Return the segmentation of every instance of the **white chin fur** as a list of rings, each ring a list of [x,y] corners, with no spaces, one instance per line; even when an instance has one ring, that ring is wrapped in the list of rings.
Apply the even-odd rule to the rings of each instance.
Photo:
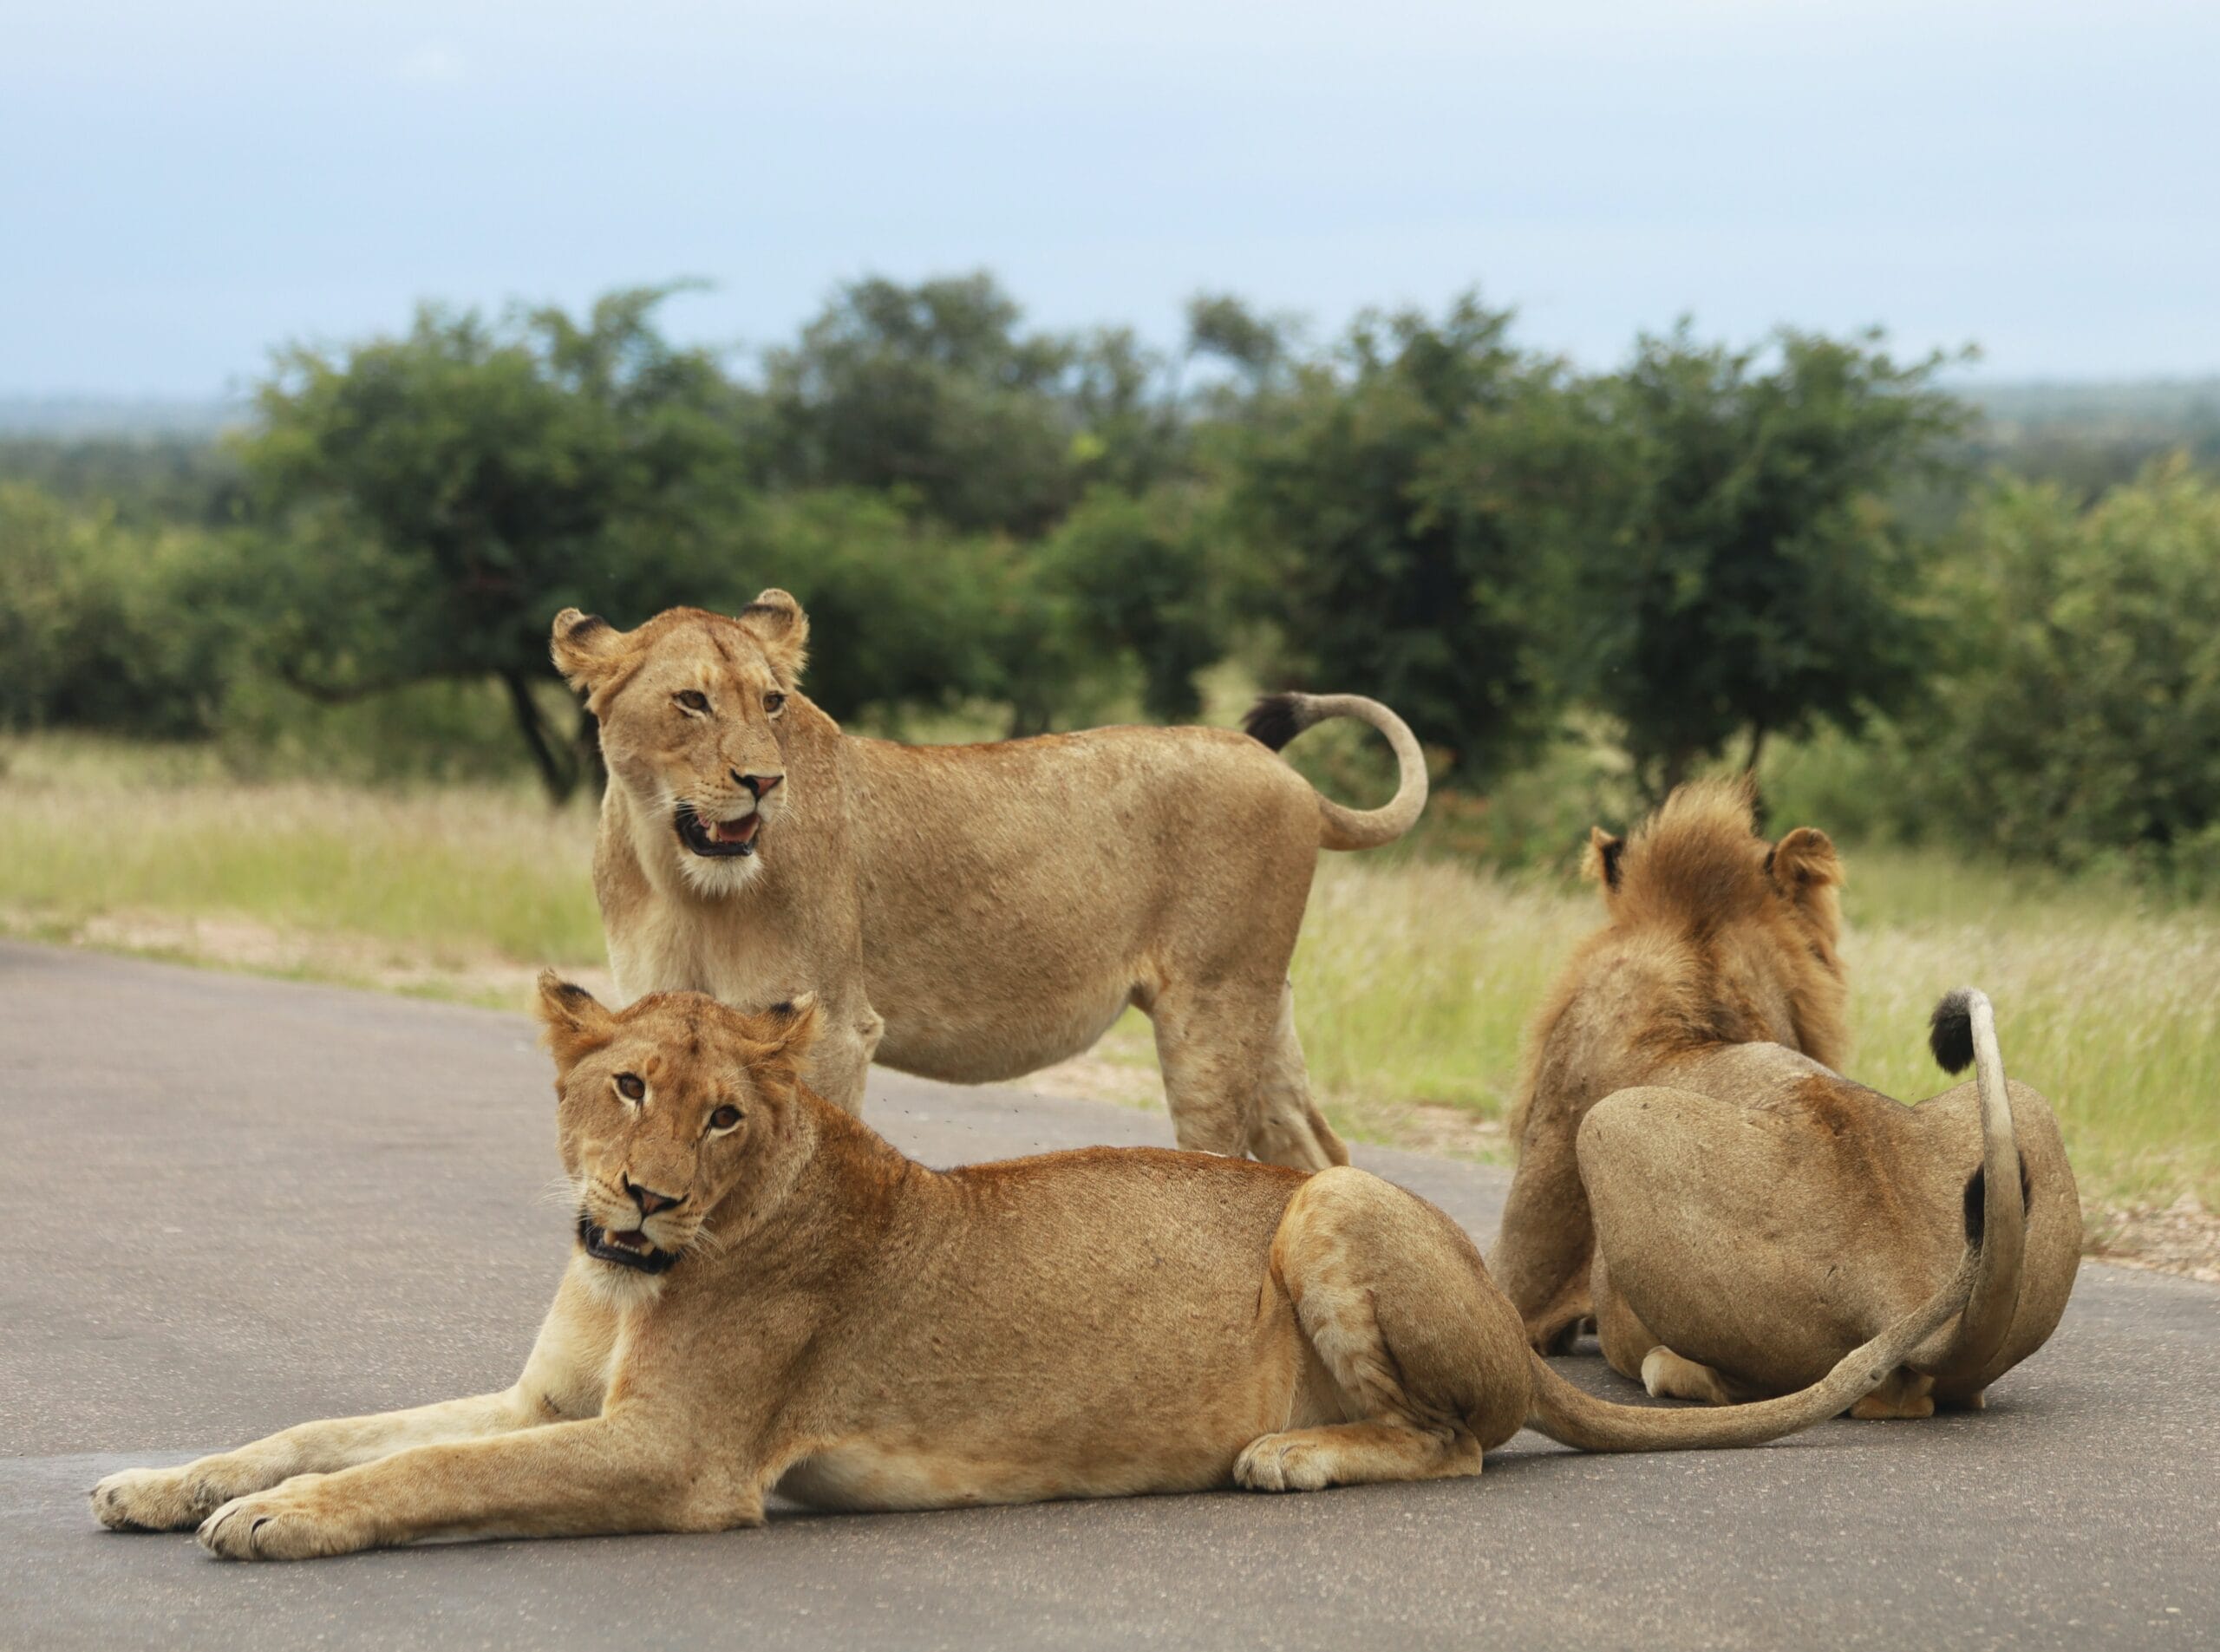
[[[677,853],[682,875],[695,893],[710,898],[728,897],[737,892],[761,872],[761,852],[753,855],[712,858],[695,855],[681,847]]]
[[[583,1273],[584,1281],[594,1296],[610,1308],[620,1311],[643,1307],[658,1299],[666,1275],[644,1273],[619,1264],[594,1261]]]

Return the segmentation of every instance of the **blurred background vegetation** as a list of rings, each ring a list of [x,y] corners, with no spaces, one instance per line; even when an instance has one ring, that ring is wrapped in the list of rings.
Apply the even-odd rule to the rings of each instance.
[[[1681,327],[1635,341],[1618,370],[1591,374],[1521,346],[1512,317],[1470,297],[1440,314],[1371,314],[1328,342],[1224,294],[1197,297],[1178,349],[1153,349],[1125,329],[1041,332],[989,276],[904,284],[869,279],[841,290],[793,340],[745,358],[672,345],[656,326],[666,289],[611,293],[583,316],[523,308],[495,317],[426,307],[401,335],[278,353],[245,418],[222,433],[0,436],[0,728],[101,731],[202,743],[239,775],[410,779],[530,774],[558,802],[592,781],[591,735],[545,663],[547,617],[571,603],[628,624],[670,603],[733,607],[767,584],[793,590],[815,622],[811,693],[833,715],[873,730],[1021,734],[1120,717],[1194,718],[1209,676],[1376,694],[1412,721],[1451,791],[1431,828],[1435,845],[1512,864],[1561,859],[1579,823],[1627,816],[1703,767],[1759,767],[1769,802],[1851,838],[2123,872],[2155,889],[2200,893],[2220,834],[2220,395],[2183,388],[1996,390],[1978,406],[1947,389],[1949,359],[1897,360],[1878,335],[1717,343]],[[1360,788],[1378,757],[1352,740],[1307,757]]]
[[[1683,325],[1634,341],[1615,371],[1590,372],[1522,345],[1513,317],[1471,296],[1441,313],[1370,313],[1330,340],[1223,294],[1197,297],[1177,348],[1154,349],[1122,327],[1043,332],[987,275],[846,287],[791,342],[745,356],[676,346],[657,326],[667,289],[611,293],[585,313],[423,310],[398,335],[278,353],[245,414],[225,428],[0,430],[0,926],[499,999],[541,962],[591,966],[600,948],[584,871],[593,733],[546,662],[549,617],[571,604],[628,625],[672,603],[729,609],[775,584],[813,615],[812,697],[857,729],[921,739],[991,738],[1122,719],[1230,721],[1258,687],[1364,691],[1401,710],[1430,748],[1440,788],[1415,842],[1356,865],[1329,858],[1296,970],[1314,1074],[1343,1123],[1408,1138],[1415,1107],[1492,1118],[1515,1083],[1518,1033],[1548,973],[1594,915],[1565,879],[1590,823],[1624,824],[1685,776],[1754,768],[1773,825],[1821,824],[1851,850],[1862,1078],[1921,1094],[1920,1012],[1962,978],[1990,989],[2100,1192],[2139,1201],[2220,1192],[2220,386],[1954,391],[1955,358],[1899,359],[1878,334],[1714,342]],[[1329,725],[1293,754],[1337,795],[1371,801],[1390,783],[1380,742]],[[221,940],[182,938],[160,913],[262,926]],[[344,944],[310,952],[269,938],[314,933]]]

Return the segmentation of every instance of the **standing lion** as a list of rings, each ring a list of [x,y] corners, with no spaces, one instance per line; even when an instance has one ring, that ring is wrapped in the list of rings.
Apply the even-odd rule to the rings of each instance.
[[[1313,1169],[1347,1162],[1347,1152],[1311,1100],[1287,976],[1319,849],[1360,850],[1395,841],[1418,819],[1428,793],[1421,750],[1401,719],[1368,698],[1281,694],[1260,701],[1242,733],[1209,728],[1117,728],[965,747],[922,748],[849,735],[800,691],[809,623],[791,595],[769,589],[735,617],[670,609],[629,632],[571,609],[554,619],[552,656],[597,719],[608,774],[594,861],[596,888],[620,994],[693,989],[743,1003],[815,991],[824,1030],[808,1075],[813,1089],[854,1114],[873,1060],[920,1076],[965,1083],[1011,1080],[1087,1049],[1130,1003],[1152,1018],[1168,1103],[1180,1146]],[[1387,736],[1399,761],[1399,790],[1383,808],[1354,812],[1320,796],[1274,753],[1306,727],[1337,715],[1364,721]]]

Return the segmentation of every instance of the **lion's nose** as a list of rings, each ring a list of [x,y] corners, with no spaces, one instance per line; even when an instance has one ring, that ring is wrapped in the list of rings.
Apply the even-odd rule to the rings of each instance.
[[[656,1192],[632,1181],[627,1175],[622,1178],[624,1187],[641,1211],[643,1218],[682,1204],[684,1195],[669,1196]]]
[[[760,801],[761,798],[778,787],[783,781],[783,774],[744,774],[735,769],[730,772],[735,782],[746,788]]]

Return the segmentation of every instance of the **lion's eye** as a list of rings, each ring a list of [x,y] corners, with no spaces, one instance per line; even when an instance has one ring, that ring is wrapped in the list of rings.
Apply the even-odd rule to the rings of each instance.
[[[675,696],[679,704],[689,710],[698,712],[706,712],[709,708],[709,703],[706,695],[697,690],[687,690],[677,693]]]
[[[646,1087],[643,1081],[636,1074],[628,1073],[617,1075],[616,1083],[620,1092],[626,1099],[636,1101],[642,1100],[645,1094]]]
[[[774,691],[765,695],[763,703],[767,712],[775,715],[781,710],[786,702],[787,696],[782,693]]]
[[[742,1115],[739,1108],[729,1104],[715,1109],[710,1116],[709,1121],[712,1127],[720,1132],[730,1130],[739,1123]]]

